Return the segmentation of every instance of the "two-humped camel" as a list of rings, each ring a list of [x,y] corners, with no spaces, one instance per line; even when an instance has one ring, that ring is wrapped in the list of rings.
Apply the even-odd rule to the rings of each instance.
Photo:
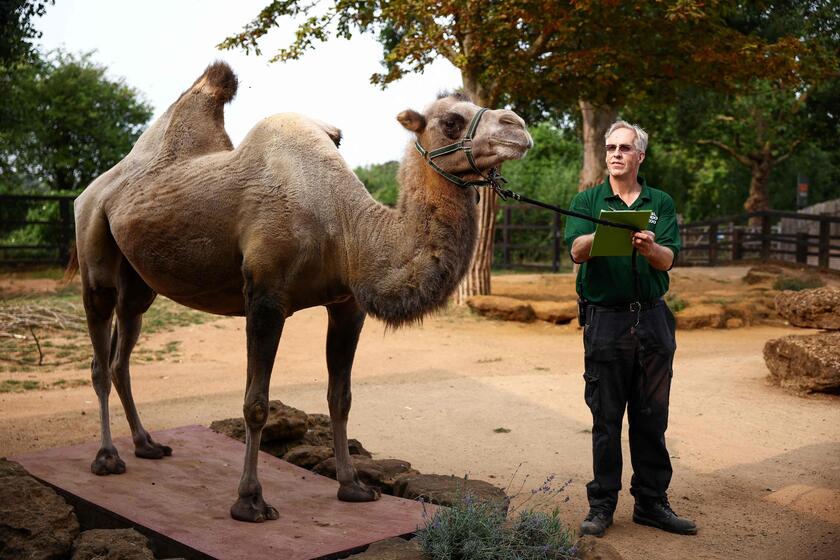
[[[77,255],[88,327],[93,347],[92,378],[101,414],[101,446],[90,468],[99,475],[124,473],[125,469],[110,434],[108,400],[112,381],[123,404],[138,457],[158,459],[171,454],[171,448],[154,441],[141,424],[130,388],[129,357],[140,333],[142,316],[158,293],[184,305],[215,314],[246,316],[247,350],[247,385],[243,409],[247,428],[244,469],[231,515],[236,519],[255,522],[278,518],[277,510],[264,501],[256,473],[261,432],[267,418],[269,381],[285,319],[300,309],[323,305],[328,309],[327,353],[329,410],[332,421],[340,500],[367,501],[378,499],[378,492],[360,482],[350,460],[346,429],[351,400],[350,378],[355,349],[367,313],[393,326],[414,321],[444,304],[469,266],[478,228],[475,192],[452,184],[430,168],[411,143],[399,171],[401,190],[396,210],[375,202],[336,150],[340,130],[297,114],[279,114],[260,121],[235,150],[224,129],[223,106],[234,97],[238,80],[226,63],[215,63],[144,133],[124,159],[93,182],[75,201]],[[440,97],[423,114],[407,109],[396,118],[428,151],[458,140],[479,108],[459,94]],[[507,109],[484,113],[471,145],[477,166],[483,171],[523,156],[533,143],[521,118]],[[462,152],[435,159],[441,169],[469,179],[475,176]]]

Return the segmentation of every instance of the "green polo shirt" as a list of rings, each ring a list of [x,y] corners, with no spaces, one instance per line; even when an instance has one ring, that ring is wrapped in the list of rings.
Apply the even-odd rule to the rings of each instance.
[[[663,191],[647,186],[643,178],[637,178],[643,188],[639,196],[629,208],[618,196],[613,194],[608,177],[602,184],[577,194],[572,201],[571,210],[597,218],[602,210],[652,210],[648,229],[654,233],[656,242],[672,250],[676,259],[681,246],[674,202],[670,196]],[[579,269],[576,282],[578,295],[594,304],[615,305],[636,301],[630,256],[624,257],[594,257],[582,264]],[[667,272],[654,269],[643,256],[637,254],[637,265],[639,273],[640,302],[661,298],[669,289],[669,276]],[[579,218],[567,217],[565,229],[565,240],[569,251],[576,237],[594,232],[597,224]]]

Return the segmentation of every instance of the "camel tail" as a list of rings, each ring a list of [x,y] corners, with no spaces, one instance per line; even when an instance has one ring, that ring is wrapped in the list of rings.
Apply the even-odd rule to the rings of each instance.
[[[75,242],[71,244],[70,253],[70,258],[65,271],[62,281],[62,285],[67,285],[75,276],[79,270],[79,264],[77,251]]]

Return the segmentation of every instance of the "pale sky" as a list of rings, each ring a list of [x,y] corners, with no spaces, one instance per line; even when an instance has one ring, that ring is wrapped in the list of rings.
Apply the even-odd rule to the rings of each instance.
[[[291,22],[274,30],[261,41],[262,56],[245,55],[243,51],[220,51],[214,46],[252,20],[270,0],[134,0],[57,0],[55,6],[48,6],[46,15],[33,23],[44,34],[39,43],[43,50],[59,48],[75,53],[95,50],[93,60],[107,67],[110,79],[123,78],[127,84],[137,89],[154,108],[154,120],[215,60],[226,60],[239,76],[239,94],[226,108],[226,128],[236,146],[258,120],[275,113],[298,112],[342,128],[343,138],[340,151],[351,167],[400,159],[411,137],[394,119],[405,108],[423,109],[441,91],[461,87],[460,72],[446,60],[438,60],[421,75],[409,75],[382,91],[369,83],[370,75],[381,70],[381,48],[372,36],[358,36],[349,41],[334,38],[310,51],[298,62],[268,64],[277,47],[289,44],[295,27]]]

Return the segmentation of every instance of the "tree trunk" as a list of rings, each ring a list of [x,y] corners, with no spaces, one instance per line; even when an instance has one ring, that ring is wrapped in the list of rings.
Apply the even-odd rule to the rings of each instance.
[[[617,112],[615,108],[607,105],[597,105],[585,100],[581,99],[579,105],[582,116],[582,127],[584,151],[582,168],[580,173],[578,190],[582,191],[601,183],[604,179],[606,172],[604,137],[611,124],[616,120]]]
[[[470,268],[467,274],[459,285],[453,301],[458,305],[464,305],[469,297],[475,295],[486,295],[490,293],[490,275],[493,257],[493,247],[496,215],[498,207],[498,199],[495,192],[488,188],[481,188],[480,194],[477,241]]]
[[[744,205],[746,212],[756,212],[770,210],[768,190],[768,184],[772,169],[775,163],[769,153],[763,155],[767,156],[762,161],[758,162],[751,166],[751,177],[748,197]],[[750,226],[761,226],[761,217],[757,216],[749,219]]]

